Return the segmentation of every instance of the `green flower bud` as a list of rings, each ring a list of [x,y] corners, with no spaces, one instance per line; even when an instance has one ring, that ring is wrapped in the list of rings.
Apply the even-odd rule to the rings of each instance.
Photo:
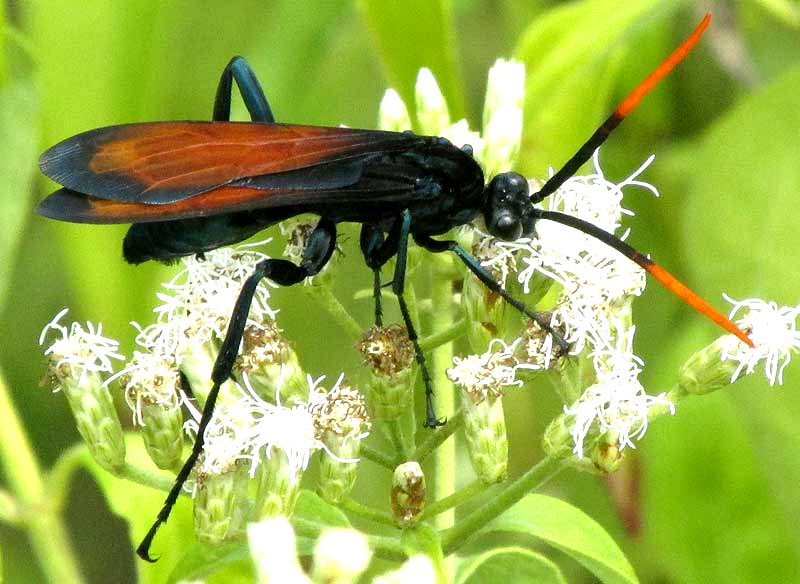
[[[508,440],[501,395],[490,395],[476,403],[468,393],[461,392],[464,415],[464,430],[467,440],[468,450],[472,464],[477,476],[487,485],[504,481],[507,477],[508,459]]]
[[[322,497],[330,502],[337,502],[352,490],[355,482],[361,439],[367,435],[370,425],[363,398],[357,390],[347,386],[339,386],[338,381],[336,386],[328,393],[324,402],[317,402],[310,405],[309,409],[313,417],[320,441],[325,445],[328,455],[320,458],[320,470],[317,490]]]
[[[506,304],[500,296],[492,291],[466,270],[462,290],[462,304],[465,309],[468,326],[467,335],[471,350],[478,351],[487,346],[494,339],[499,337],[503,328],[503,321],[506,310]],[[476,233],[476,240],[472,247],[472,254],[501,286],[505,285],[510,270],[513,266],[513,257],[509,254],[504,254],[493,238]]]
[[[723,353],[731,345],[731,337],[723,336],[695,353],[681,366],[678,379],[678,383],[680,388],[690,394],[700,395],[709,393],[725,387],[732,383],[733,376],[739,365],[735,360],[721,360]]]
[[[262,458],[256,472],[257,483],[254,510],[256,517],[260,519],[291,515],[299,491],[300,481],[300,471],[292,468],[285,453],[280,448],[273,448],[267,457]]]
[[[201,473],[197,475],[193,509],[195,535],[200,541],[214,545],[218,545],[228,540],[242,535],[246,526],[248,503],[248,485],[249,479],[247,465],[239,463],[229,469],[219,473]],[[202,465],[202,459],[198,464]]]
[[[367,395],[375,418],[385,420],[395,420],[412,407],[412,397],[413,379],[411,366],[414,359],[414,350],[405,328],[399,325],[391,325],[387,327],[374,327],[367,331],[364,337],[356,346],[371,370]]]
[[[117,471],[124,465],[126,450],[122,427],[108,388],[103,386],[101,378],[97,374],[87,373],[82,379],[69,377],[61,380],[61,388],[66,395],[79,432],[96,462],[105,469],[113,472]]]
[[[280,403],[289,407],[301,401],[305,401],[308,396],[308,384],[295,352],[283,336],[281,331],[274,322],[266,322],[260,327],[246,327],[243,339],[243,351],[236,361],[234,371],[239,378],[246,373],[251,386],[257,395],[269,403]]]
[[[175,409],[159,404],[149,404],[142,407],[141,413],[143,424],[141,431],[145,447],[150,457],[159,469],[175,469],[180,467],[182,463],[182,454],[184,438],[183,433],[183,419],[180,409]]]
[[[164,469],[177,469],[182,465],[182,452],[184,440],[180,395],[180,374],[171,363],[150,353],[135,352],[134,357],[129,363],[120,381],[124,388],[126,401],[133,412],[134,423],[140,425],[144,446],[157,467]]]
[[[100,374],[112,372],[111,359],[125,359],[117,351],[119,345],[116,341],[102,336],[102,326],[87,322],[86,328],[74,321],[69,329],[58,322],[67,312],[65,308],[44,328],[39,339],[42,345],[49,331],[57,331],[62,336],[54,341],[45,352],[49,360],[49,367],[46,379],[57,389],[61,389],[66,396],[74,417],[79,432],[95,460],[104,468],[113,472],[118,471],[125,463],[125,445],[122,428],[111,396],[104,384]]]

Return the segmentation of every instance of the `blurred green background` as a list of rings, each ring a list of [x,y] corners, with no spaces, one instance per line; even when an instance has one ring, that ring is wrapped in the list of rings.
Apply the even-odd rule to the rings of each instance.
[[[37,338],[41,329],[64,305],[72,308],[68,319],[98,321],[131,352],[130,319],[148,323],[155,289],[173,269],[154,265],[130,267],[120,258],[124,226],[100,227],[60,224],[32,214],[35,204],[55,186],[38,174],[36,160],[42,149],[75,133],[98,126],[152,120],[209,118],[218,76],[232,54],[245,54],[258,75],[279,121],[374,128],[381,94],[392,85],[410,104],[417,69],[430,66],[447,96],[453,119],[466,115],[472,127],[479,127],[487,70],[498,56],[524,59],[528,75],[524,145],[517,170],[532,176],[544,176],[548,165],[559,166],[625,94],[698,22],[707,8],[715,11],[712,26],[695,52],[623,125],[600,154],[607,177],[621,181],[653,152],[657,159],[643,177],[660,188],[661,199],[631,188],[625,204],[636,212],[629,242],[647,252],[724,310],[723,290],[737,299],[756,296],[788,304],[800,302],[800,219],[800,8],[794,0],[741,0],[737,2],[481,0],[346,1],[248,0],[209,1],[7,0],[3,6],[3,48],[0,60],[0,366],[40,461],[46,469],[78,438],[64,399],[38,386],[45,368]],[[790,365],[783,388],[769,388],[761,377],[748,379],[718,394],[680,404],[676,417],[655,423],[633,456],[636,464],[607,480],[567,471],[547,491],[579,506],[613,533],[644,582],[790,582],[800,575],[800,429],[800,371]],[[685,357],[717,336],[719,331],[654,284],[635,302],[636,351],[647,362],[643,382],[652,394],[668,388]],[[68,497],[67,520],[87,581],[133,582],[136,572],[124,521],[112,515],[88,475],[78,474]],[[281,308],[280,322],[311,372],[336,376],[342,367],[358,368],[357,356],[329,319],[293,290],[279,290],[272,305]],[[542,428],[557,409],[553,396],[515,393],[508,408],[514,475],[537,459]],[[3,524],[0,531],[5,582],[44,582],[23,531]],[[341,297],[369,284],[351,228],[343,242]],[[365,327],[369,325],[369,302],[351,303]],[[576,582],[589,575],[558,558]],[[622,506],[611,495],[619,490],[626,496]],[[244,120],[243,107],[236,103],[235,116]],[[638,529],[624,524],[632,512]]]

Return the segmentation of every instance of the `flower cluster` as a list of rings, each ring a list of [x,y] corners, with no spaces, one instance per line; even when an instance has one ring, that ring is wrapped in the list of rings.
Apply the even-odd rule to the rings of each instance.
[[[301,474],[315,452],[322,451],[338,465],[326,479],[338,483],[326,490],[343,494],[354,484],[353,463],[358,461],[358,443],[368,435],[370,424],[362,396],[339,378],[329,391],[320,386],[325,377],[315,379],[302,373],[292,350],[270,318],[277,312],[268,307],[269,289],[259,287],[251,309],[243,355],[235,379],[223,384],[214,413],[204,432],[204,448],[189,486],[195,495],[195,527],[200,538],[216,543],[243,531],[245,525],[208,510],[250,505],[247,516],[254,518],[290,512]],[[113,374],[112,359],[122,359],[117,342],[103,336],[101,326],[73,324],[70,329],[58,323],[67,310],[61,312],[42,332],[42,343],[50,330],[61,334],[46,351],[52,362],[51,373],[59,388],[64,388],[89,447],[102,465],[117,473],[125,472],[124,441],[109,389],[113,381],[120,381],[135,424],[140,426],[146,448],[157,467],[175,470],[181,466],[184,440],[196,435],[213,362],[244,279],[248,277],[256,263],[267,257],[257,251],[240,248],[211,251],[198,258],[184,259],[184,269],[166,285],[168,293],[159,293],[158,322],[146,327],[137,326],[139,347],[130,361],[118,372]],[[242,468],[250,478],[260,476],[259,485],[280,489],[279,503],[266,492],[259,497],[261,507],[237,500],[232,494],[248,493],[235,486]],[[268,392],[261,383],[257,392],[250,380],[276,376]],[[281,387],[291,385],[288,404]],[[306,381],[301,389],[295,379],[302,374]],[[191,417],[183,423],[183,405]]]
[[[646,283],[644,270],[597,239],[560,223],[539,221],[534,238],[502,243],[474,229],[472,251],[503,287],[512,276],[532,305],[557,286],[555,301],[548,308],[550,328],[561,333],[569,345],[571,359],[589,360],[594,370],[594,381],[562,393],[565,417],[577,458],[583,457],[587,438],[603,436],[621,450],[643,436],[652,412],[675,411],[667,392],[649,395],[638,380],[643,363],[631,350],[635,330],[631,316],[631,300],[642,293]],[[446,136],[457,145],[468,143],[489,176],[510,169],[518,152],[521,133],[524,68],[518,63],[499,61],[490,71],[482,134],[471,132],[464,119],[452,124],[442,95],[429,71],[421,70],[417,85],[417,123],[425,132]],[[543,339],[535,335],[510,332],[508,338],[518,337],[508,345],[486,331],[503,331],[504,305],[484,292],[475,293],[468,275],[464,285],[465,307],[469,321],[469,340],[476,354],[455,359],[449,378],[472,392],[481,387],[498,395],[501,387],[519,385],[516,376],[521,363],[531,364],[530,368],[563,368],[561,355],[549,334]],[[748,332],[757,348],[747,347],[733,336],[726,337],[724,350],[714,355],[714,364],[726,359],[737,364],[732,371],[726,370],[730,383],[743,373],[751,373],[758,363],[764,362],[770,383],[780,380],[783,369],[800,344],[795,326],[798,310],[754,299],[735,304],[732,315],[745,306],[752,311],[738,322]],[[639,178],[653,161],[652,155],[625,180],[615,183],[604,177],[597,150],[593,156],[594,173],[569,178],[545,203],[548,209],[577,217],[615,235],[622,227],[621,216],[633,214],[622,206],[623,189],[638,187],[659,196],[656,188]],[[398,95],[388,91],[381,105],[381,122],[386,129],[407,129],[411,121]],[[485,418],[485,424],[498,426],[496,416]],[[690,375],[695,392],[698,378]],[[627,230],[618,235],[623,240],[629,235]],[[519,347],[513,356],[508,348]],[[475,396],[475,405],[484,398]]]

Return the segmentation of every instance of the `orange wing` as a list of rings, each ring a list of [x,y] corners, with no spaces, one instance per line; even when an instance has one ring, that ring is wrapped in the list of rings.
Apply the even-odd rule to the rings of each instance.
[[[71,191],[110,201],[163,205],[176,202],[247,178],[288,172],[374,153],[405,149],[425,138],[407,133],[297,125],[232,122],[200,122],[184,121],[133,124],[99,128],[72,137],[48,149],[39,159],[42,172]]]

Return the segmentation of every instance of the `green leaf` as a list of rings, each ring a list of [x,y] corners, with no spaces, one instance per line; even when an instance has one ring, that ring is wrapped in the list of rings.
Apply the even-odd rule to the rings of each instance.
[[[698,291],[715,299],[723,289],[736,298],[755,296],[790,304],[797,302],[797,291],[800,287],[800,271],[794,268],[800,261],[800,235],[795,214],[800,186],[800,141],[797,136],[800,125],[800,67],[795,67],[759,91],[745,98],[716,122],[703,138],[688,180],[688,192],[679,219],[684,228],[685,242],[685,254],[690,257],[699,253],[704,260],[691,281],[700,283]]]
[[[796,397],[764,387],[763,381],[753,376],[724,391],[681,402],[675,416],[652,426],[643,444],[647,472],[642,473],[642,503],[643,529],[639,542],[640,558],[647,559],[640,572],[643,579],[670,582],[725,582],[729,584],[794,581],[800,572],[799,541],[797,526],[797,483],[799,470],[797,418],[800,402]],[[792,414],[794,430],[782,436]],[[788,506],[780,508],[781,497]]]
[[[290,519],[309,524],[314,526],[315,530],[321,531],[327,528],[351,528],[350,521],[344,513],[324,500],[314,492],[303,488],[299,494],[294,510]],[[297,546],[299,555],[307,555],[312,553],[316,542],[316,538],[305,536],[298,529],[297,538]]]
[[[414,103],[414,86],[418,70],[424,66],[431,70],[448,102],[451,119],[456,120],[464,116],[463,84],[455,64],[456,62],[451,4],[448,0],[411,0],[403,2],[387,2],[380,0],[361,0],[358,5],[365,20],[372,31],[385,66],[390,83],[399,93],[408,106]]]
[[[630,583],[638,581],[632,567],[618,546],[602,527],[582,511],[571,505],[553,497],[532,494],[527,496],[501,516],[488,527],[489,531],[511,531],[533,536],[541,539],[575,559],[602,581],[608,583]]]
[[[795,2],[788,0],[755,0],[756,4],[760,5],[763,9],[785,25],[796,29],[800,27],[800,9]]]
[[[26,79],[5,86],[0,89],[0,137],[4,146],[3,155],[0,159],[0,216],[3,222],[0,232],[0,307],[4,303],[10,282],[20,238],[24,235],[23,227],[29,216],[30,204],[28,196],[36,172],[37,146],[39,114],[36,96],[31,81]]]
[[[457,584],[474,584],[493,583],[534,582],[538,584],[566,584],[566,580],[556,564],[542,555],[523,548],[513,547],[507,547],[491,550],[473,558],[469,559],[459,567],[456,579]]]
[[[347,528],[351,527],[350,521],[347,517],[341,510],[327,502],[314,492],[306,489],[300,491],[292,516],[292,517],[301,519],[319,524],[322,528],[335,527]]]
[[[647,28],[663,22],[678,2],[668,3],[661,0],[635,0],[623,3],[613,0],[589,0],[557,6],[532,22],[515,50],[515,56],[526,64],[526,75],[523,150],[520,160],[525,162],[525,171],[535,176],[543,176],[548,165],[558,166],[584,142],[609,111],[610,95],[620,68],[630,57],[636,37],[634,28],[648,16]]]
[[[176,565],[167,582],[171,584],[183,581],[203,581],[209,584],[216,582],[223,582],[233,584],[241,582],[243,584],[253,582],[253,572],[249,549],[247,542],[234,542],[216,546],[211,546],[197,542],[192,545]]]

